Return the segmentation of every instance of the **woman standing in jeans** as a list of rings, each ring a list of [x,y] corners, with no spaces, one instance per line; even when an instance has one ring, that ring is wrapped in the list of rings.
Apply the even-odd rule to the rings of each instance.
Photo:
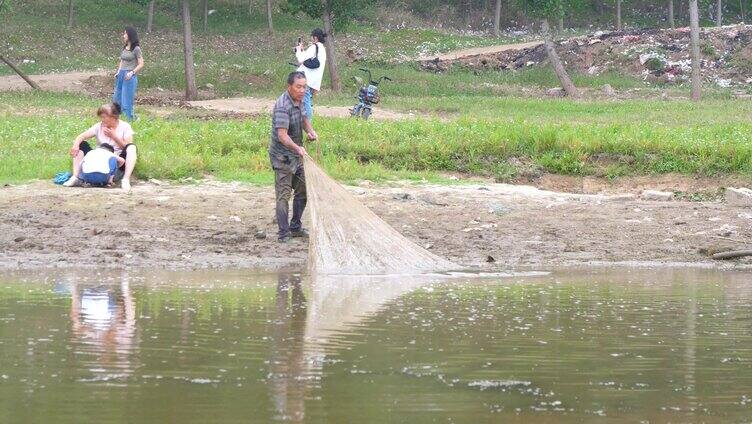
[[[141,49],[136,29],[130,26],[125,28],[123,35],[124,48],[121,52],[116,78],[113,102],[118,103],[121,107],[128,120],[134,120],[134,115],[133,110],[138,81],[137,75],[144,65]]]
[[[311,32],[312,41],[311,45],[305,50],[302,41],[295,48],[296,57],[300,66],[297,71],[305,73],[307,84],[307,89],[303,101],[304,111],[309,120],[313,120],[313,96],[319,92],[321,87],[326,61],[327,52],[324,43],[326,39],[326,34],[320,28],[316,28]],[[317,59],[317,66],[312,68],[308,66],[312,64],[311,59]]]

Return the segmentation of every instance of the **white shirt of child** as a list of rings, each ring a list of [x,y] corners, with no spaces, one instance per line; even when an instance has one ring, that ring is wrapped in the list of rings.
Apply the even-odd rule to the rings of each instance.
[[[95,172],[109,174],[110,172],[110,158],[115,158],[115,154],[103,148],[95,148],[88,152],[84,157],[82,164],[82,173],[91,173]]]
[[[323,78],[327,55],[325,46],[320,41],[315,45],[311,45],[304,51],[300,49],[296,49],[296,57],[299,62],[302,62],[310,58],[316,57],[316,45],[318,45],[318,58],[321,65],[315,69],[310,69],[301,64],[297,70],[306,74],[307,86],[319,92]]]
[[[122,152],[122,147],[109,137],[105,133],[100,122],[92,126],[89,131],[94,132],[99,145],[100,144],[108,144],[112,146],[117,156]],[[115,132],[118,137],[122,139],[133,136],[134,132],[130,124],[119,119]]]

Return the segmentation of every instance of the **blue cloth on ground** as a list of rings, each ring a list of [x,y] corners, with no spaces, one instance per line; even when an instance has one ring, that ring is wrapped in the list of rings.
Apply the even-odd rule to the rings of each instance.
[[[53,182],[58,185],[61,185],[66,182],[72,177],[72,172],[63,171],[58,173],[57,173],[53,179]]]

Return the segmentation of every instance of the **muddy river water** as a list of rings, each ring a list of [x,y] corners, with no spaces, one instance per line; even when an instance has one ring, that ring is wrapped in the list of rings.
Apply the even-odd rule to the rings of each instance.
[[[752,417],[752,275],[703,269],[562,269],[553,272],[475,277],[310,278],[293,274],[257,274],[246,272],[98,272],[89,270],[0,273],[0,422],[201,422],[262,422],[279,421],[337,423],[434,422],[748,422]]]

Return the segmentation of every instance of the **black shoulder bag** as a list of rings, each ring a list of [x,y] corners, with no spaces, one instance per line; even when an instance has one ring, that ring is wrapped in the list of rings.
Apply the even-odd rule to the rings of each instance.
[[[314,57],[307,59],[303,62],[303,65],[307,68],[312,69],[316,69],[320,67],[320,62],[318,58],[318,43],[315,44],[316,49],[316,53]]]

